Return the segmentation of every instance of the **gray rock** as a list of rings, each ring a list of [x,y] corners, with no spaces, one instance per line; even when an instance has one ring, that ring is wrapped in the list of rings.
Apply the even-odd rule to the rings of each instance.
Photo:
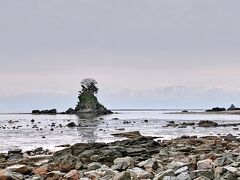
[[[166,166],[168,169],[172,169],[176,170],[180,168],[181,167],[185,166],[187,164],[185,163],[173,161]]]
[[[21,164],[15,164],[17,165],[13,165],[6,168],[6,170],[13,171],[11,172],[16,172],[22,174],[29,174],[27,173],[31,172],[31,168],[25,165]]]
[[[200,176],[200,177],[193,179],[196,180],[212,180],[208,178],[203,176]]]
[[[130,172],[131,176],[132,176],[136,175],[134,176],[138,179],[152,179],[153,177],[154,176],[150,173],[140,168],[136,167],[135,167],[131,169],[126,170],[128,171],[126,172]]]
[[[114,160],[114,165],[112,167],[113,170],[125,170],[130,167],[130,168],[133,167],[134,167],[134,162],[133,158],[129,157],[126,157],[122,158],[118,158]]]
[[[169,155],[169,151],[165,148],[161,149],[159,152],[159,156],[161,156],[168,157]]]
[[[75,122],[71,122],[67,124],[67,127],[72,128],[77,126]]]
[[[228,135],[224,137],[224,140],[231,142],[232,141],[237,141],[237,138],[231,134],[228,134]]]
[[[161,180],[166,176],[175,176],[175,174],[173,170],[174,169],[169,169],[167,170],[162,172],[156,175],[155,174],[154,180]]]
[[[102,164],[97,162],[93,162],[89,164],[88,163],[87,169],[89,170],[93,170],[100,169],[102,166]]]
[[[58,151],[53,154],[53,160],[55,163],[59,163],[68,155],[72,154],[72,152],[71,148],[64,148],[66,149],[60,150]]]
[[[190,174],[190,178],[193,179],[197,178],[201,176],[206,177],[210,179],[214,179],[214,175],[212,171],[213,170],[194,170],[196,171],[191,171]]]
[[[217,158],[214,162],[216,166],[223,166],[224,165],[225,159],[224,157],[221,157]]]
[[[232,173],[235,173],[239,170],[237,168],[230,166],[227,166],[223,167],[224,169]]]
[[[215,166],[214,162],[210,159],[204,159],[206,160],[198,161],[197,164],[197,168],[198,170],[211,169],[212,170]]]
[[[214,170],[214,175],[215,179],[220,179],[223,173],[223,167],[216,167]]]
[[[66,173],[63,173],[59,171],[52,171],[48,173],[47,172],[46,179],[50,178],[48,179],[60,179],[66,175]]]
[[[177,180],[191,180],[190,176],[188,172],[183,172],[177,176]]]
[[[221,179],[226,180],[236,180],[239,176],[235,173],[228,172],[225,174],[224,175]]]
[[[71,155],[69,155],[65,157],[62,161],[59,166],[60,167],[60,171],[63,172],[67,172],[73,169],[75,169],[76,163],[80,160],[76,157]]]
[[[14,149],[16,150],[12,150],[8,151],[8,160],[11,161],[15,161],[23,158],[23,154],[21,149]]]
[[[44,180],[44,178],[38,175],[36,175],[32,176],[24,179],[27,180]]]
[[[24,176],[22,174],[15,172],[11,172],[13,171],[7,170],[6,169],[1,171],[0,172],[0,179],[3,180],[9,180],[7,179],[12,180],[24,180]]]
[[[154,158],[150,158],[152,159],[149,159],[145,161],[138,163],[138,166],[141,167],[145,168],[145,170],[150,171],[154,169],[157,169],[157,160]]]
[[[115,180],[131,180],[131,176],[130,172],[124,172],[126,171],[123,172],[118,174],[112,179]]]
[[[188,170],[188,166],[184,166],[180,168],[175,171],[175,172],[173,173],[177,175],[182,173]]]
[[[163,180],[178,180],[177,177],[173,176],[165,176],[164,175]]]

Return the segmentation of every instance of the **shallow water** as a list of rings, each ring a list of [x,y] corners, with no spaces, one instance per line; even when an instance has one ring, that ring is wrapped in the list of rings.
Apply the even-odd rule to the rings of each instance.
[[[239,131],[234,131],[232,127],[204,128],[196,127],[194,130],[193,127],[181,128],[164,127],[167,123],[167,122],[172,120],[178,123],[185,122],[197,122],[201,120],[212,120],[221,123],[231,123],[240,122],[240,115],[221,115],[199,114],[164,114],[173,111],[160,110],[158,111],[119,111],[114,114],[88,119],[82,119],[75,115],[42,115],[20,114],[0,114],[0,127],[6,127],[5,129],[0,128],[0,152],[5,152],[11,149],[20,148],[24,150],[30,150],[38,147],[42,147],[52,149],[56,149],[55,146],[65,144],[72,144],[82,142],[109,142],[120,139],[110,135],[113,133],[117,133],[127,131],[133,131],[138,130],[144,135],[154,136],[168,139],[178,137],[184,135],[195,135],[200,136],[222,134],[222,135],[230,133],[238,135]],[[81,125],[79,128],[69,128],[65,126],[70,122],[75,122]],[[56,123],[56,126],[52,132],[51,129],[51,123]],[[42,128],[42,131],[31,127],[36,124],[38,129]],[[9,120],[19,121],[14,123],[8,123]],[[14,126],[23,126],[18,129],[13,129]],[[35,119],[35,123],[31,123],[31,119]],[[63,128],[59,128],[59,124],[63,124]],[[113,118],[118,118],[118,120],[113,120]],[[148,123],[143,121],[147,119]],[[45,135],[45,139],[41,137]],[[120,129],[126,129],[124,130],[118,130]]]

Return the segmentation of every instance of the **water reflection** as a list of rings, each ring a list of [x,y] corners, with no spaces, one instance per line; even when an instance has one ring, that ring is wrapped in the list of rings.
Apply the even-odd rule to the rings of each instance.
[[[93,114],[86,113],[82,113],[77,115],[78,119],[78,124],[79,126],[78,130],[80,135],[83,142],[92,143],[96,142],[97,138],[97,134],[95,132],[97,129],[98,124],[100,123],[96,116]]]

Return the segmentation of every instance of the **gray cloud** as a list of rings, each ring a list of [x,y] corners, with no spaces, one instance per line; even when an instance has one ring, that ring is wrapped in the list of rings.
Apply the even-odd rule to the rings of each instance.
[[[238,82],[240,61],[239,62],[240,28],[238,21],[240,14],[240,2],[236,0],[229,2],[222,0],[203,0],[199,1],[191,0],[178,1],[174,0],[124,0],[118,1],[106,0],[102,1],[94,0],[21,0],[2,0],[0,4],[0,75],[1,91],[5,93],[19,90],[25,93],[32,92],[52,91],[56,92],[61,91],[71,94],[78,91],[80,79],[90,76],[97,79],[103,91],[111,90],[117,92],[127,88],[133,91],[162,88],[170,86],[182,85],[188,87],[196,87],[201,86],[207,89],[217,87],[227,91],[231,89],[239,90]]]

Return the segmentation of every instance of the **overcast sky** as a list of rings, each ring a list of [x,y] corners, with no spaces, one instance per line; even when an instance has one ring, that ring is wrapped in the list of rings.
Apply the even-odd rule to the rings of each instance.
[[[0,0],[0,81],[1,85],[0,92],[0,112],[27,111],[36,108],[46,108],[55,107],[61,110],[75,105],[81,79],[88,77],[94,77],[99,83],[100,90],[99,97],[109,108],[200,108],[218,105],[225,106],[234,103],[240,106],[240,85],[239,81],[240,73],[240,25],[239,21],[240,13],[240,0],[234,0],[133,0]]]

